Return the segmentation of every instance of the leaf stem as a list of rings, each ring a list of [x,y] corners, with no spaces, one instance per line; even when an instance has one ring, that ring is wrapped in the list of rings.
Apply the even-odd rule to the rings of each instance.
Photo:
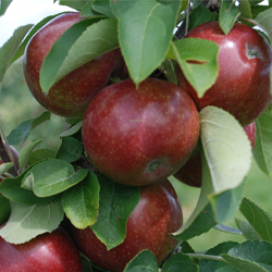
[[[190,15],[189,17],[190,13],[190,0],[188,2],[188,4],[186,10],[186,20],[185,24],[186,22],[185,29],[185,36],[188,32],[189,28],[189,19]]]
[[[201,253],[184,253],[184,255],[186,255],[190,257],[195,258],[206,259],[220,261],[225,262],[227,261],[220,256],[213,255],[209,255]]]

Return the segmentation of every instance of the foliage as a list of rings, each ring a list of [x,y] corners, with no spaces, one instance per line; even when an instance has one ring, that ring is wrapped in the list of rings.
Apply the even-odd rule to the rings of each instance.
[[[205,93],[215,82],[219,73],[218,57],[219,47],[215,42],[193,38],[183,39],[184,35],[190,30],[203,23],[217,20],[223,32],[227,35],[237,21],[262,29],[266,38],[272,42],[272,4],[271,0],[265,5],[260,5],[260,1],[246,0],[237,1],[223,0],[210,4],[205,1],[194,0],[188,1],[181,0],[119,1],[100,0],[84,1],[65,1],[59,0],[59,4],[68,6],[80,12],[84,19],[67,30],[57,41],[43,63],[39,82],[46,96],[54,84],[72,71],[103,54],[120,47],[129,76],[137,87],[143,81],[157,72],[170,81],[176,83],[175,65],[179,66],[190,84],[194,87],[199,97],[203,97]],[[9,109],[9,114],[2,114],[1,118],[8,120],[9,126],[6,130],[0,122],[1,134],[0,141],[5,140],[19,150],[19,168],[16,176],[11,176],[7,171],[14,165],[8,161],[0,166],[0,176],[7,175],[0,185],[0,224],[7,223],[0,231],[0,235],[8,242],[16,244],[24,243],[43,233],[52,231],[63,222],[64,215],[79,229],[90,227],[109,250],[121,244],[126,236],[126,225],[128,218],[139,202],[140,196],[139,187],[129,187],[116,183],[97,171],[90,163],[84,151],[81,135],[82,119],[70,122],[61,118],[55,122],[49,111],[45,111],[32,100],[28,93],[17,99],[34,107],[29,116],[19,113],[20,123],[9,122],[10,114],[17,114]],[[272,120],[271,104],[255,122],[257,129],[256,144],[253,153],[242,126],[230,113],[213,106],[206,107],[199,112],[202,168],[203,176],[199,198],[195,200],[196,206],[180,229],[173,233],[179,243],[170,256],[161,264],[157,264],[154,254],[147,250],[143,250],[128,263],[124,271],[203,271],[263,271],[271,271],[272,267],[271,215],[249,199],[244,196],[244,188],[253,158],[267,177],[272,178],[272,137],[271,126]],[[36,32],[56,15],[44,18],[30,30],[31,25],[23,26],[15,30],[13,35],[0,49],[0,83],[2,100],[10,103],[8,90],[15,88],[27,89],[23,83],[14,85],[13,77],[22,78],[22,57],[27,43]],[[209,232],[212,228],[235,235],[240,234],[245,241],[241,243],[226,241],[214,247],[207,245],[205,252],[195,252],[190,246],[190,239],[197,239],[201,234]],[[85,271],[100,270],[84,258]],[[0,7],[0,16],[4,14],[11,0]],[[226,225],[231,219],[236,221],[236,229]],[[114,75],[109,84],[123,79]],[[174,185],[177,181],[172,177],[168,178]],[[52,124],[49,130],[44,125],[48,123]]]

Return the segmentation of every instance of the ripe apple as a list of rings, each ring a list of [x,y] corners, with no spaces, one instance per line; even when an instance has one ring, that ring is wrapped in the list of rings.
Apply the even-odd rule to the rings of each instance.
[[[48,94],[44,94],[40,86],[39,79],[40,70],[44,59],[51,49],[55,41],[69,28],[76,23],[84,19],[80,17],[80,12],[71,12],[57,16],[40,29],[32,38],[27,45],[24,56],[24,72],[26,81],[29,88],[35,98],[43,107],[52,112],[61,116],[71,118],[78,118],[83,117],[84,112],[93,96],[108,83],[111,73],[115,67],[121,60],[121,53],[119,49],[113,50],[102,55],[73,71],[57,82],[50,90]]]
[[[81,258],[75,244],[70,236],[62,229],[59,228],[52,232],[40,235],[28,242],[16,245],[8,243],[2,238],[0,236],[0,271],[3,272],[72,272],[82,272]]]
[[[107,86],[94,97],[87,108],[83,121],[82,134],[83,143],[88,156],[93,165],[100,171],[113,180],[122,184],[136,186],[151,184],[163,180],[182,166],[196,145],[199,135],[199,116],[195,105],[187,93],[177,86],[169,82],[152,78],[148,78],[140,84],[137,88],[130,79]]]
[[[165,181],[150,185],[140,187],[141,198],[138,204],[129,217],[126,225],[127,233],[124,242],[118,246],[108,251],[106,247],[96,236],[90,227],[83,230],[78,229],[71,225],[71,233],[80,251],[96,265],[112,272],[122,272],[128,262],[142,250],[148,249],[155,254],[158,263],[162,262],[174,248],[177,242],[170,234],[179,229],[182,225],[182,212],[175,190],[169,181]]]
[[[272,56],[270,47],[266,40],[256,31],[250,27],[240,23],[236,23],[228,35],[223,34],[218,22],[214,21],[200,25],[189,31],[185,38],[197,38],[209,40],[216,42],[219,46],[219,53],[218,57],[219,65],[219,74],[217,80],[201,99],[186,79],[179,67],[177,67],[177,73],[180,86],[184,88],[194,100],[199,110],[211,105],[219,107],[231,113],[244,126],[248,125],[258,118],[267,107],[271,101],[270,88],[270,71]]]
[[[202,183],[202,166],[200,148],[199,143],[188,160],[181,169],[178,170],[173,176],[178,180],[190,186],[197,187],[201,187]],[[252,150],[254,149],[255,142],[256,136],[256,127],[255,122],[254,122],[243,128],[245,131],[250,141]]]

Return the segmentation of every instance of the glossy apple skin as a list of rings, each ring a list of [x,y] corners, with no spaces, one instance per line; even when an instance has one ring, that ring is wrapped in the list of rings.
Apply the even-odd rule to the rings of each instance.
[[[217,22],[210,22],[198,26],[189,31],[185,38],[197,38],[209,40],[216,42],[219,46],[219,53],[218,57],[219,67],[219,75],[213,86],[206,92],[202,98],[198,97],[196,92],[185,78],[179,67],[177,67],[178,80],[180,85],[187,91],[194,100],[199,110],[211,105],[219,107],[231,113],[244,126],[248,125],[258,118],[267,107],[271,101],[270,88],[270,70],[272,57],[270,47],[264,38],[249,26],[238,23],[236,23],[228,35],[224,35]]]
[[[100,241],[89,227],[83,230],[79,230],[72,226],[71,231],[73,237],[82,253],[86,256],[96,265],[112,272],[122,272],[129,261],[143,249],[149,249],[156,256],[158,263],[164,260],[174,248],[178,241],[169,235],[179,229],[182,225],[182,211],[175,191],[169,180],[158,183],[140,187],[140,191],[141,195],[139,203],[129,217],[127,223],[127,233],[124,242],[118,246],[108,251],[105,245]]]
[[[188,160],[181,169],[178,170],[173,176],[178,180],[190,186],[197,187],[201,187],[202,183],[202,166],[200,148],[200,147],[199,143]],[[256,126],[255,121],[244,128],[250,142],[252,151],[253,151],[255,145],[256,135]]]
[[[169,82],[152,78],[148,78],[140,84],[137,89],[130,79],[108,86],[98,93],[91,102],[87,109],[83,120],[82,137],[85,149],[90,160],[97,169],[113,180],[126,185],[137,186],[151,184],[163,180],[182,166],[196,145],[199,135],[199,116],[195,105],[191,98],[179,87]]]
[[[16,245],[7,243],[4,239],[0,237],[0,271],[3,272],[72,272],[83,272],[80,255],[75,244],[70,236],[62,229],[59,228],[52,232],[40,235],[30,241],[23,244]]]
[[[64,117],[71,118],[78,118],[83,117],[85,111],[92,97],[108,83],[112,71],[121,59],[121,53],[119,49],[114,50],[106,53],[89,62],[68,74],[54,85],[46,96],[42,91],[39,82],[39,74],[44,59],[49,52],[54,43],[63,33],[66,30],[76,23],[84,19],[80,17],[80,12],[73,12],[59,15],[39,30],[29,42],[26,48],[24,58],[24,72],[26,81],[29,88],[36,100],[45,108],[51,112]]]

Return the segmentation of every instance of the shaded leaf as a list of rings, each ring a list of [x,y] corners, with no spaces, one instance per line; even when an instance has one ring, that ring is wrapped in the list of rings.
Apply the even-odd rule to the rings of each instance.
[[[98,238],[106,245],[108,250],[112,249],[123,242],[126,236],[126,225],[128,217],[137,205],[139,201],[140,197],[140,191],[139,187],[132,187],[119,184],[111,180],[104,175],[100,174],[98,178],[100,186],[100,192],[99,209],[98,216],[97,220],[95,224],[91,226],[92,229]]]
[[[177,253],[177,254],[170,256],[170,258],[164,263],[162,267],[161,272],[181,272],[179,271],[186,272],[198,272],[198,268],[197,265],[192,262],[191,258],[181,253]]]
[[[224,272],[237,272],[238,270],[231,266],[231,265],[221,261],[205,259],[201,259],[200,263],[199,264],[199,271],[202,272]],[[238,243],[234,242],[225,242],[213,248],[208,250],[205,254],[208,255],[219,256],[223,253],[227,253],[230,249],[238,245]]]
[[[60,137],[64,137],[71,136],[73,135],[81,129],[83,122],[84,121],[81,121],[72,126],[67,130],[60,135]]]
[[[23,145],[29,135],[31,130],[32,130],[39,125],[48,120],[50,120],[51,114],[51,113],[47,111],[45,112],[44,112],[39,116],[38,117],[24,122],[14,129],[11,132],[8,136],[7,138],[10,145]]]
[[[11,211],[10,202],[9,200],[0,194],[0,224],[1,225],[7,221],[9,217]]]
[[[96,176],[91,172],[89,172],[86,178],[81,182],[75,186],[64,192],[62,199],[63,207],[66,215],[70,220],[73,225],[77,228],[81,229],[85,229],[86,227],[94,224],[97,218],[99,205],[99,195],[100,187]]]
[[[195,9],[194,9],[190,15],[189,25],[189,29],[191,29],[199,25],[204,23],[209,22],[212,16],[212,15],[209,9],[202,5],[200,5]]]
[[[221,3],[219,17],[219,24],[223,32],[227,35],[233,27],[236,20],[240,14],[240,12],[238,8],[236,7],[235,2],[236,1],[228,0],[221,0]]]
[[[81,11],[84,6],[88,1],[89,0],[59,0],[59,4],[62,5],[64,5],[74,9],[78,11]]]
[[[45,197],[55,195],[66,190],[71,187],[83,180],[87,175],[88,171],[85,169],[80,169],[76,173],[72,165],[64,161],[55,159],[46,160],[39,163],[33,166],[26,174],[23,180],[23,184],[29,175],[33,175],[34,184],[33,185],[33,192],[39,197]]]
[[[59,13],[59,14],[52,15],[47,17],[43,19],[38,23],[33,26],[27,34],[24,39],[20,46],[16,52],[12,60],[12,62],[16,61],[19,58],[24,54],[25,49],[28,42],[37,31],[47,23],[54,18],[63,13]]]
[[[29,29],[33,26],[29,24],[29,25],[22,26],[18,28],[14,31],[13,35],[0,49],[0,89],[2,84],[3,78],[16,52],[25,36],[29,30]]]
[[[229,263],[233,266],[240,271],[255,272],[268,272],[272,271],[272,244],[262,241],[247,241],[229,250],[226,254],[222,254],[222,257]]]
[[[244,236],[247,240],[261,240],[261,238],[258,234],[250,224],[248,221],[246,221],[240,220],[236,218],[235,220],[238,227],[242,232]]]
[[[27,164],[30,165],[31,165],[40,161],[48,159],[52,159],[56,157],[56,152],[54,150],[46,148],[40,148],[42,149],[37,149],[32,152],[28,160]]]
[[[251,225],[253,228],[261,238],[261,239],[265,241],[272,242],[272,219],[271,215],[270,215],[253,202],[246,198],[244,198],[241,205],[240,210],[247,220]]]
[[[92,2],[92,9],[95,11],[108,16],[109,17],[113,17],[113,18],[115,17],[111,9],[110,2],[110,0],[96,0]]]
[[[197,38],[188,38],[180,40],[174,42],[168,56],[173,59],[176,59],[184,74],[186,78],[196,91],[199,97],[202,97],[207,89],[209,89],[215,82],[218,75],[219,66],[217,61],[217,57],[219,50],[219,46],[214,42]]]
[[[130,75],[136,85],[148,77],[163,61],[169,48],[172,37],[172,33],[175,26],[177,14],[180,6],[180,1],[176,1],[172,3],[165,5],[154,0],[144,1],[139,0],[137,1],[110,1],[113,12],[119,20],[118,29],[120,46]]]
[[[257,21],[261,28],[265,30],[268,34],[271,42],[272,42],[272,22],[271,18],[272,14],[272,8],[269,8],[262,12],[261,12],[256,16],[255,21]]]
[[[175,237],[175,238],[180,240],[181,241],[185,241],[209,231],[211,228],[217,224],[217,222],[215,221],[211,205],[209,203],[198,215],[187,229],[183,232]]]
[[[70,137],[64,137],[63,136],[61,145],[57,153],[56,158],[57,159],[63,160],[69,162],[73,162],[79,159],[81,155],[83,152],[83,147],[81,143],[74,138]]]
[[[241,15],[248,18],[252,18],[251,6],[249,1],[247,0],[242,0],[244,1],[239,1],[239,5],[238,8],[241,13]]]
[[[2,175],[6,173],[7,171],[13,167],[13,162],[8,162],[6,163],[1,163],[0,168],[0,175]]]
[[[61,201],[56,201],[43,204],[27,205],[25,204],[10,202],[11,206],[11,214],[9,219],[4,227],[0,229],[0,236],[10,243],[17,244],[21,244],[26,242],[30,240],[40,234],[48,232],[51,232],[56,229],[62,220],[64,216],[63,210],[61,205]]]
[[[272,113],[268,109],[264,111],[264,113],[255,121],[256,127],[256,138],[254,150],[253,152],[255,160],[262,171],[271,178],[272,178],[272,128],[270,125],[272,121]]]
[[[95,58],[113,49],[118,48],[117,27],[117,21],[114,19],[110,19],[99,21],[101,19],[88,19],[75,24],[62,35],[53,46],[51,50],[45,59],[42,65],[40,77],[40,81],[43,91],[48,92],[53,85],[63,77],[72,71]]]
[[[4,15],[6,11],[10,4],[11,4],[12,0],[0,0],[0,16]]]
[[[33,141],[22,148],[22,149],[19,156],[19,164],[21,168],[22,169],[24,170],[29,159],[33,150],[44,140],[42,139],[38,139],[34,141]]]
[[[143,250],[134,257],[126,266],[124,272],[144,272],[142,271],[149,272],[159,272],[159,271],[156,258],[153,253],[148,250]]]

